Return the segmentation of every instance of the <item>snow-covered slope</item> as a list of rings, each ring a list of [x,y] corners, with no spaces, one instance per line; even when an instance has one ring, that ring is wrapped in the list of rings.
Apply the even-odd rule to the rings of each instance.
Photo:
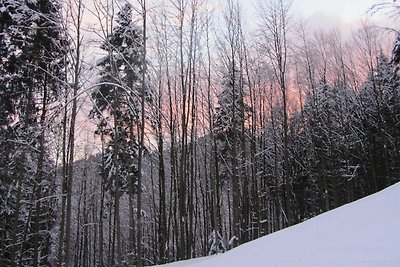
[[[240,246],[223,254],[164,265],[163,267],[261,267],[328,267],[400,267],[400,182],[380,192],[323,214],[300,224],[288,228]]]

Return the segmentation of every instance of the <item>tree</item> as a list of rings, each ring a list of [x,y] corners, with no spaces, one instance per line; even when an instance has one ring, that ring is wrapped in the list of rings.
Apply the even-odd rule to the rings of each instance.
[[[224,253],[226,250],[224,243],[221,236],[218,231],[213,230],[210,235],[208,241],[209,250],[208,254],[211,255],[219,254],[220,253]]]
[[[229,66],[228,73],[224,79],[223,90],[218,96],[218,106],[215,111],[212,131],[216,138],[219,158],[219,169],[220,173],[218,175],[225,183],[232,184],[232,202],[233,215],[231,238],[235,238],[239,239],[241,235],[239,214],[240,206],[240,182],[239,178],[243,176],[240,175],[239,160],[243,151],[239,152],[241,142],[243,142],[242,137],[243,126],[249,111],[249,107],[244,100],[244,86],[243,73],[238,70],[235,66]],[[220,235],[217,231],[215,235]],[[230,63],[235,64],[234,61]]]
[[[62,172],[61,191],[62,195],[61,200],[61,209],[60,230],[58,250],[58,263],[60,267],[63,263],[69,267],[72,256],[71,251],[72,234],[71,236],[72,201],[74,170],[76,127],[76,123],[78,112],[78,98],[83,83],[81,75],[83,68],[82,64],[83,58],[83,43],[82,28],[84,12],[84,7],[81,0],[76,0],[67,2],[64,16],[71,19],[66,21],[64,27],[71,47],[68,51],[66,56],[71,65],[66,74],[66,79],[70,82],[64,93],[64,106],[62,122]],[[70,100],[72,105],[67,105]],[[68,114],[71,117],[68,119]]]
[[[9,178],[3,186],[8,192],[9,201],[4,202],[8,204],[3,222],[12,225],[11,229],[1,227],[5,246],[9,248],[4,250],[3,263],[16,266],[18,264],[37,266],[51,263],[52,257],[50,248],[52,240],[50,234],[55,224],[55,199],[51,197],[54,193],[54,177],[51,169],[52,165],[47,148],[46,136],[48,132],[48,126],[51,122],[48,117],[48,112],[52,103],[56,101],[63,82],[63,72],[65,65],[64,57],[67,44],[64,37],[60,21],[60,7],[57,2],[43,0],[34,2],[12,1],[3,1],[1,8],[1,52],[2,108],[5,112],[2,118],[2,133],[7,134],[7,139],[3,139],[3,145],[16,152],[4,156],[5,161],[3,167],[7,166]]]
[[[398,34],[392,51],[393,56],[392,57],[392,61],[395,65],[399,65],[400,61],[400,34]],[[396,68],[396,72],[398,69],[399,68]]]
[[[375,70],[368,78],[361,88],[360,93],[360,99],[363,111],[362,116],[359,120],[361,121],[364,131],[365,144],[367,144],[368,160],[369,164],[365,167],[371,175],[373,182],[369,192],[375,192],[387,186],[392,183],[395,175],[392,171],[397,157],[396,153],[391,155],[391,151],[395,151],[397,135],[396,125],[397,121],[398,104],[396,104],[396,98],[398,101],[398,75],[393,73],[392,65],[386,56],[381,53],[377,60],[377,65]]]
[[[119,204],[123,189],[127,188],[131,204],[133,201],[133,194],[135,190],[141,191],[139,182],[138,188],[134,189],[135,185],[140,174],[140,158],[142,153],[140,131],[135,131],[135,126],[142,127],[143,107],[142,101],[148,101],[150,96],[147,88],[141,84],[145,73],[144,50],[144,36],[140,28],[133,23],[133,6],[127,2],[117,14],[116,25],[104,41],[101,47],[107,54],[97,63],[101,70],[100,74],[99,85],[92,95],[95,102],[95,106],[92,111],[92,115],[100,119],[99,133],[108,135],[110,139],[106,156],[106,170],[109,187],[114,196],[115,206],[115,217],[117,246],[116,250],[117,256],[116,263],[121,265],[122,255],[122,247],[119,211]],[[134,237],[133,228],[133,207],[130,206],[130,223],[129,254],[133,256],[133,243]]]
[[[145,114],[146,92],[148,90],[146,80],[147,66],[146,62],[147,50],[147,11],[146,0],[141,0],[141,8],[143,23],[143,28],[142,32],[143,36],[142,51],[140,58],[142,65],[141,79],[140,96],[140,120],[138,123],[138,135],[139,139],[138,150],[138,179],[137,186],[138,184],[137,205],[137,238],[138,242],[137,257],[137,266],[142,267],[143,263],[142,258],[143,258],[142,247],[142,234],[143,230],[142,219],[142,196],[141,192],[142,188],[142,177],[144,146],[145,124],[145,120],[146,116]]]
[[[289,108],[288,97],[288,60],[289,46],[288,37],[290,22],[290,2],[282,0],[270,0],[270,1],[260,4],[259,15],[261,19],[260,32],[265,43],[263,47],[267,51],[267,55],[270,59],[270,63],[273,67],[275,79],[279,86],[282,103],[283,119],[282,125],[283,133],[283,186],[284,214],[287,226],[293,224],[292,211],[292,199],[289,158],[288,135],[288,118],[289,120],[288,112]]]

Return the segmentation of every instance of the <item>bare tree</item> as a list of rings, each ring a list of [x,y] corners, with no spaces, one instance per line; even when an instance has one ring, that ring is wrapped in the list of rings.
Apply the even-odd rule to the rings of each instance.
[[[142,32],[143,30],[143,37],[142,60],[143,67],[141,80],[142,86],[140,94],[140,106],[141,111],[140,116],[140,121],[138,127],[139,146],[138,153],[138,178],[137,185],[138,183],[137,208],[137,266],[141,267],[143,266],[142,257],[142,231],[143,229],[142,222],[142,166],[144,145],[145,123],[146,113],[145,112],[146,93],[147,87],[146,79],[147,69],[146,56],[147,23],[147,17],[146,0],[141,0],[140,3],[142,15],[143,23]]]
[[[81,84],[82,58],[82,43],[83,39],[82,34],[82,24],[84,9],[82,1],[77,0],[75,1],[69,1],[67,4],[65,17],[71,18],[70,24],[67,27],[69,33],[75,35],[70,37],[70,40],[73,44],[73,49],[70,50],[68,57],[71,61],[73,66],[70,73],[72,94],[71,99],[72,103],[70,115],[69,129],[67,145],[67,153],[65,158],[69,158],[63,163],[68,167],[65,167],[65,181],[62,182],[62,193],[66,195],[65,199],[62,195],[62,207],[61,205],[62,215],[60,229],[59,258],[59,266],[61,266],[64,262],[66,266],[70,266],[70,261],[72,257],[70,253],[72,236],[71,231],[72,206],[71,201],[72,197],[74,170],[75,144],[75,132],[77,111],[78,99],[78,95]],[[63,260],[60,258],[64,240],[64,230],[65,232],[65,250]],[[64,208],[65,202],[66,200],[66,211],[64,216]],[[64,120],[64,128],[67,125]],[[64,228],[64,219],[65,221],[65,231]]]
[[[288,70],[289,46],[288,37],[290,26],[290,2],[283,0],[268,0],[270,1],[259,3],[259,16],[261,21],[259,28],[261,40],[265,44],[264,48],[270,60],[270,62],[273,67],[275,78],[279,86],[282,99],[283,123],[282,127],[283,129],[283,188],[284,214],[287,226],[293,224],[292,207],[292,198],[289,160],[288,127]]]

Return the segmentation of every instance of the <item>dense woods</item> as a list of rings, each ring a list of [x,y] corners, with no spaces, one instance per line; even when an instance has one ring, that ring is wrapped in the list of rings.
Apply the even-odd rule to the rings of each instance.
[[[257,238],[295,224],[380,190],[400,180],[400,90],[399,83],[400,39],[395,30],[382,29],[366,21],[349,36],[341,34],[339,30],[315,30],[294,16],[289,2],[282,0],[258,1],[251,28],[238,0],[226,0],[217,5],[207,0],[126,1],[94,0],[90,4],[82,0],[1,0],[0,8],[0,266],[147,266],[220,253]],[[370,13],[385,13],[389,18],[398,17],[400,5],[388,0],[371,7]]]

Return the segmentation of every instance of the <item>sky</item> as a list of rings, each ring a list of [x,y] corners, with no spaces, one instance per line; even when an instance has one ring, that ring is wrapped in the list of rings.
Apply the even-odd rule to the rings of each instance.
[[[340,29],[342,32],[350,34],[352,31],[357,29],[357,27],[363,19],[368,19],[381,26],[393,26],[393,22],[385,18],[384,13],[373,15],[367,11],[375,4],[382,2],[383,0],[292,0],[291,11],[295,18],[296,19],[307,20],[307,26],[314,30],[322,29],[323,30]],[[258,1],[266,1],[264,0],[239,0],[244,11],[245,18],[246,24],[252,28],[257,20],[253,14],[255,13],[255,3]],[[224,2],[226,0],[209,0],[209,2],[218,5],[218,3]],[[85,122],[87,122],[86,116],[83,120],[81,127],[86,128]],[[89,8],[93,8],[91,5],[94,0],[87,0]],[[163,0],[150,0],[150,2],[160,2]],[[128,0],[132,3],[137,3],[137,0]],[[84,131],[84,140],[88,134]],[[86,14],[90,16],[90,12]],[[97,23],[96,19],[93,23]]]
[[[307,25],[316,30],[322,29],[325,30],[329,30],[335,28],[350,32],[355,29],[362,23],[360,22],[367,19],[372,22],[373,22],[379,26],[393,26],[393,21],[391,21],[381,12],[373,15],[369,10],[375,4],[381,3],[386,0],[292,0],[291,11],[295,18],[303,21],[307,21]],[[255,2],[264,0],[240,0],[243,8],[245,9],[245,13],[249,14],[255,13]],[[253,22],[250,14],[249,24]]]
[[[373,0],[294,0],[292,4],[293,5],[293,9],[301,11],[305,16],[325,15],[334,18],[338,18],[342,20],[351,21],[365,15],[370,7],[379,1]]]
[[[378,24],[387,23],[384,18],[383,14],[378,14],[372,15],[369,9],[375,4],[382,2],[381,0],[294,0],[292,4],[292,10],[296,12],[296,14],[308,19],[310,24],[317,25],[322,28],[336,26],[347,27],[351,25],[356,25],[363,19],[369,19]]]

